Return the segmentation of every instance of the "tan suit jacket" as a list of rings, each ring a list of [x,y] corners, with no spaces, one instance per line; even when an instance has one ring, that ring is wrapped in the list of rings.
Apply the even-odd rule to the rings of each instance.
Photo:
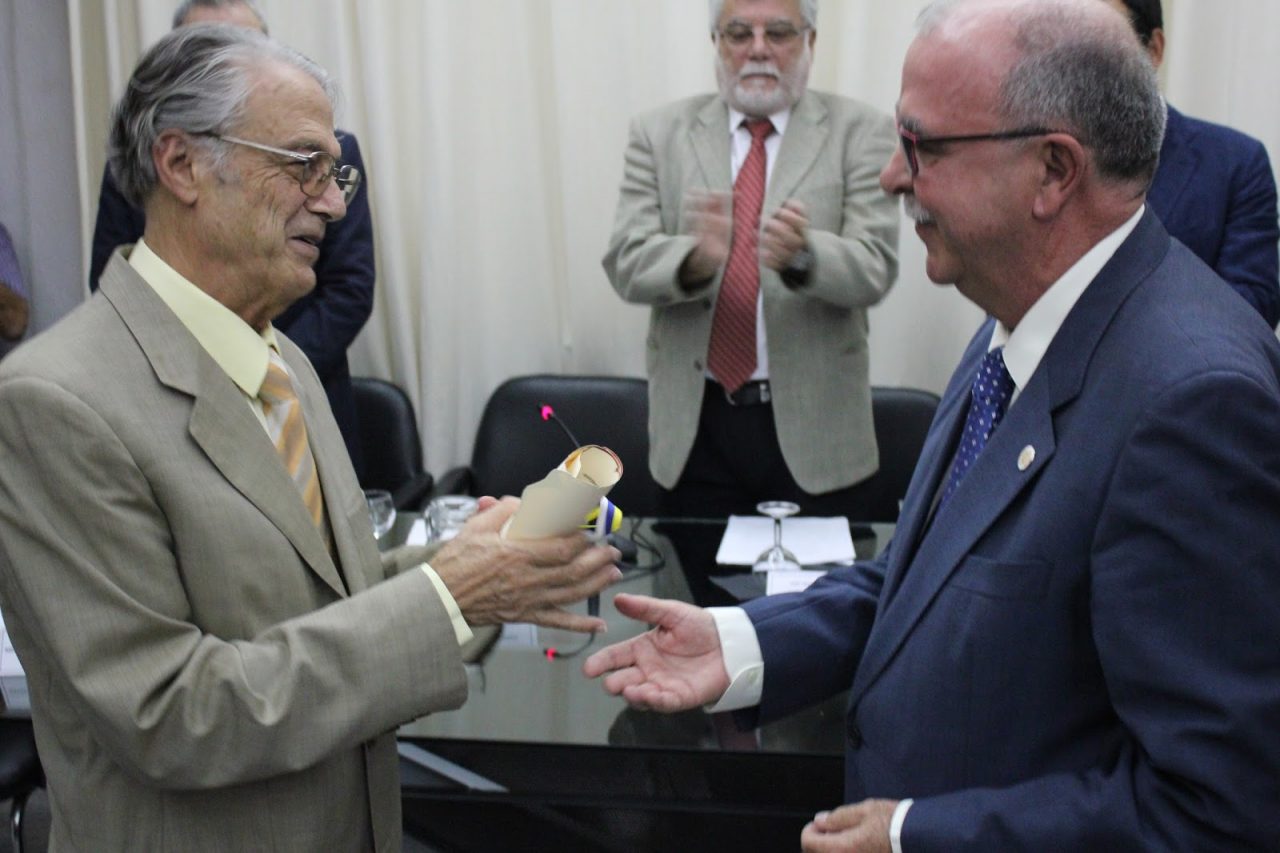
[[[794,106],[768,184],[761,217],[767,218],[791,197],[804,202],[810,222],[809,241],[816,263],[805,286],[789,290],[777,273],[761,266],[761,283],[774,411],[779,444],[794,478],[807,492],[820,493],[847,486],[872,474],[879,467],[870,411],[866,309],[881,299],[897,276],[898,215],[895,202],[880,189],[877,176],[897,145],[890,119],[869,107],[846,98],[810,91]],[[650,387],[650,464],[655,480],[670,489],[678,481],[696,434],[705,379],[705,360],[720,273],[704,288],[687,292],[678,284],[678,269],[696,243],[685,217],[684,196],[692,188],[731,192],[730,134],[726,104],[716,95],[703,95],[671,104],[637,118],[632,124],[615,224],[604,266],[612,285],[626,301],[652,306],[647,346]]]
[[[51,850],[101,851],[400,850],[400,804],[394,728],[432,710],[458,707],[466,696],[465,676],[451,622],[428,578],[418,570],[384,578],[418,558],[406,553],[384,565],[374,543],[361,493],[320,385],[301,351],[282,338],[281,349],[295,376],[332,528],[337,560],[332,559],[263,428],[240,391],[119,254],[108,267],[96,296],[0,365],[0,604],[28,675],[36,734],[52,804]]]

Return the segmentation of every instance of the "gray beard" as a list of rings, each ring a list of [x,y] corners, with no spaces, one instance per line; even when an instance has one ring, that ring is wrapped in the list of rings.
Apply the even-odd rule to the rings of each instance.
[[[793,106],[804,93],[811,62],[811,53],[808,46],[788,72],[776,76],[777,84],[771,91],[758,91],[741,83],[739,79],[741,73],[760,66],[747,63],[739,74],[734,74],[727,69],[723,60],[718,55],[715,62],[716,76],[722,98],[729,106],[750,117],[766,117]]]

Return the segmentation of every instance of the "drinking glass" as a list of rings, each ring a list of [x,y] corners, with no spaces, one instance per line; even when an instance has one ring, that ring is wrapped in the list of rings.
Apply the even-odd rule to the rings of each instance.
[[[464,524],[477,511],[478,503],[475,498],[463,495],[444,495],[431,500],[425,513],[428,541],[446,541],[456,536]]]
[[[798,570],[801,566],[793,553],[783,547],[781,540],[783,518],[796,514],[800,508],[796,503],[785,501],[768,501],[757,504],[757,511],[773,519],[774,544],[761,553],[753,567],[753,571]]]
[[[365,490],[364,495],[370,516],[375,538],[380,539],[393,528],[397,513],[391,493],[385,490]]]

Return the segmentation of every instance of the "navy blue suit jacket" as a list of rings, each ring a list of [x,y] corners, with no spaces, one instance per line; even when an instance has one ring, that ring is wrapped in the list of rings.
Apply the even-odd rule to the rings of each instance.
[[[315,268],[316,287],[272,322],[274,326],[287,334],[307,355],[321,380],[357,473],[363,472],[356,407],[346,352],[368,318],[373,307],[375,272],[374,245],[368,194],[368,178],[355,135],[338,131],[343,163],[354,165],[365,176],[343,219],[328,224]],[[116,246],[135,243],[145,231],[145,214],[126,200],[106,169],[104,173],[93,239],[89,287],[96,291],[99,278]]]
[[[1180,240],[1252,304],[1274,329],[1280,318],[1280,222],[1277,218],[1277,188],[1265,147],[1259,141],[1230,128],[1185,116],[1170,106],[1158,170],[1148,196],[1148,205],[1158,214],[1170,234]]]
[[[835,571],[801,594],[771,597],[748,604],[766,664],[758,719],[769,720],[849,688],[846,798],[916,798],[904,824],[904,851],[1276,849],[1280,846],[1280,404],[1280,346],[1271,331],[1148,212],[1068,315],[1039,366],[950,500],[927,524],[931,503],[947,468],[968,407],[969,386],[990,340],[990,321],[976,334],[946,391],[904,502],[894,541],[878,560]]]

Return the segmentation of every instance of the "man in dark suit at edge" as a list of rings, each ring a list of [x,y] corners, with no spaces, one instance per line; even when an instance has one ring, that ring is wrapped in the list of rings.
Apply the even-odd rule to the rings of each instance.
[[[1280,221],[1277,217],[1277,187],[1266,149],[1260,141],[1229,127],[1190,117],[1169,106],[1159,165],[1147,202],[1173,237],[1179,239],[1247,300],[1273,329],[1280,320]],[[1162,64],[1165,46],[1161,0],[1106,0],[1128,18],[1156,68]]]

